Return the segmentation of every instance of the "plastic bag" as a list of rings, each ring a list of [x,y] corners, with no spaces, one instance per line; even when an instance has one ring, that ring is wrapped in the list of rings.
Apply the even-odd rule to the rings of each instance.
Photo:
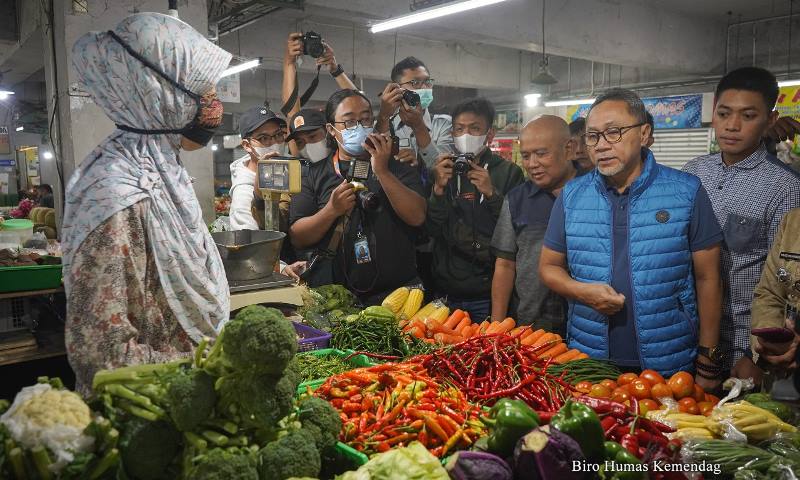
[[[32,238],[26,241],[23,246],[25,248],[39,250],[47,250],[48,246],[48,240],[43,232],[35,232],[32,237]]]
[[[226,216],[220,216],[213,222],[209,225],[209,229],[211,233],[228,231],[232,231],[230,223],[230,217]]]
[[[744,393],[754,389],[755,385],[752,378],[744,379],[734,378],[730,378],[723,383],[723,390],[731,390],[728,394],[720,400],[716,407],[721,407],[727,402],[735,398],[737,398]]]

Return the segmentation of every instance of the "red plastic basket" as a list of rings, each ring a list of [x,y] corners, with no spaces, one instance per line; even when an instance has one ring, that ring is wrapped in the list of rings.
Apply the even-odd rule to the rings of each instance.
[[[332,335],[330,334],[306,325],[296,322],[292,322],[296,332],[301,337],[298,341],[298,352],[303,352],[329,348],[329,346]]]

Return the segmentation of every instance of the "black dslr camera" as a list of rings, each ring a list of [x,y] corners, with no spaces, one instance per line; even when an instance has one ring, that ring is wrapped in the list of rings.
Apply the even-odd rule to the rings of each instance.
[[[404,89],[402,94],[402,98],[407,105],[412,108],[416,108],[420,103],[420,96],[414,90]]]
[[[454,158],[454,162],[453,169],[454,173],[458,175],[465,175],[471,170],[470,162],[473,162],[475,159],[475,155],[471,153],[465,153],[459,155]]]
[[[304,32],[302,39],[303,43],[303,54],[315,58],[319,58],[323,56],[325,52],[325,49],[321,35],[313,31]]]
[[[352,185],[355,191],[356,197],[358,207],[365,211],[375,211],[379,209],[381,205],[380,197],[375,193],[369,191],[366,182],[369,179],[371,170],[371,164],[370,160],[353,159],[346,174],[346,178]]]

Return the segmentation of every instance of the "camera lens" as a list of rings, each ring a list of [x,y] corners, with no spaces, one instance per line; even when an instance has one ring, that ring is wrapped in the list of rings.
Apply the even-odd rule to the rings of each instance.
[[[403,90],[403,99],[407,105],[411,107],[415,107],[420,104],[420,97],[415,91],[411,90]]]
[[[467,160],[463,157],[458,157],[455,161],[453,167],[455,173],[459,175],[463,175],[469,172],[470,166]]]
[[[358,201],[361,208],[366,211],[373,211],[377,210],[380,206],[380,199],[377,194],[373,192],[365,191],[359,191],[357,194]]]

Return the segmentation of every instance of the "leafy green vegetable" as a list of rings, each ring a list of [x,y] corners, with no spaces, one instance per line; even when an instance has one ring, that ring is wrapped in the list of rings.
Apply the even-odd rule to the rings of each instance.
[[[398,472],[402,472],[404,480],[449,480],[450,478],[447,472],[441,464],[439,459],[434,456],[419,442],[413,442],[406,447],[393,449],[375,456],[366,464],[362,466],[356,471],[347,472],[342,475],[336,477],[336,480],[393,480],[397,478]]]

